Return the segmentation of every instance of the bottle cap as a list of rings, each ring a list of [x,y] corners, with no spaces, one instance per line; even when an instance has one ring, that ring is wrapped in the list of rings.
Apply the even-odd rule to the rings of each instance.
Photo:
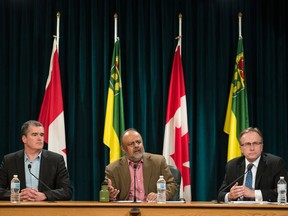
[[[18,175],[13,175],[14,178],[18,178]]]
[[[108,183],[107,179],[104,179],[103,183],[102,181],[102,185],[108,185]]]

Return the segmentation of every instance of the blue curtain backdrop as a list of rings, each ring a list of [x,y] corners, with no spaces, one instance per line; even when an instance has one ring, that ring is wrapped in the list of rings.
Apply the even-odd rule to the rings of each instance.
[[[187,97],[188,119],[190,138],[190,155],[192,199],[197,201],[212,200],[217,197],[217,191],[223,179],[226,160],[228,136],[223,132],[226,109],[236,54],[238,35],[238,13],[243,12],[242,26],[250,118],[251,126],[257,126],[264,132],[264,150],[279,155],[288,160],[287,130],[288,126],[287,81],[288,7],[284,0],[193,0],[107,0],[0,0],[0,7],[0,147],[0,156],[23,148],[20,135],[20,128],[23,122],[29,119],[38,119],[48,74],[53,38],[56,28],[56,12],[61,12],[60,37],[60,48],[59,53],[63,93],[66,130],[68,166],[74,189],[73,200],[98,200],[100,185],[104,177],[104,170],[109,160],[108,150],[102,142],[106,104],[114,37],[114,14],[118,13],[118,34],[120,38],[122,59],[122,76],[124,96],[126,127],[135,127],[142,133],[146,151],[162,154],[164,130],[168,92],[173,57],[177,41],[174,39],[178,34],[178,14],[183,14],[182,39],[182,57]]]

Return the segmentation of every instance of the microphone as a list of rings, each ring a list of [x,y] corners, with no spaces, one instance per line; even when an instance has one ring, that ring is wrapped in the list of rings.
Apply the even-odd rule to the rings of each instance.
[[[254,165],[252,163],[247,165],[247,169],[245,173],[244,171],[244,174],[241,175],[236,179],[230,183],[230,184],[220,191],[220,192],[223,191],[224,191],[230,187],[241,178],[249,171],[251,170]],[[219,199],[218,202],[220,202]]]
[[[52,191],[50,187],[37,177],[31,172],[31,168],[32,168],[31,164],[28,164],[28,169],[30,174],[35,178],[43,185],[46,186],[44,187],[50,191]]]
[[[134,172],[134,202],[137,202],[136,197],[136,174],[137,164],[135,163],[133,164]]]

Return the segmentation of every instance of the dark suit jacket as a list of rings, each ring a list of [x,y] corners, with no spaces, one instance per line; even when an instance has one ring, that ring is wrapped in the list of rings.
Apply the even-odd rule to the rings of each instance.
[[[261,190],[263,199],[263,201],[277,202],[277,183],[280,177],[280,176],[284,176],[286,181],[288,180],[286,171],[285,167],[285,163],[283,159],[277,156],[270,154],[266,153],[262,153],[261,159],[260,159],[256,174],[255,185],[255,190]],[[218,201],[224,201],[225,196],[230,190],[233,185],[224,190],[228,185],[234,181],[244,173],[245,169],[245,158],[246,157],[243,156],[233,159],[227,163],[226,168],[226,174],[223,182],[219,190],[218,197]],[[243,184],[244,176],[238,180],[240,186]]]
[[[59,154],[49,151],[43,149],[41,156],[41,162],[40,166],[39,179],[45,183],[51,190],[47,189],[44,185],[39,182],[38,189],[41,192],[45,193],[48,201],[65,200],[70,200],[72,197],[72,189],[70,181],[68,172],[66,168],[63,156]],[[24,166],[24,150],[21,150],[4,156],[4,158],[0,167],[0,200],[9,200],[10,196],[10,182],[13,177],[13,175],[17,174],[20,181],[20,185],[21,189],[27,188],[26,187],[25,173]]]
[[[158,179],[160,175],[163,175],[166,182],[166,198],[167,200],[171,199],[177,190],[177,185],[175,180],[171,173],[170,169],[166,162],[165,158],[161,155],[152,154],[148,153],[144,153],[143,160],[143,173],[145,194],[147,195],[151,192],[157,193],[157,188],[156,184]],[[118,160],[110,164],[106,168],[106,175],[112,182],[113,187],[120,190],[120,192],[118,195],[118,200],[128,200],[129,196],[130,187],[131,181],[129,168],[128,163],[126,157],[123,157]]]

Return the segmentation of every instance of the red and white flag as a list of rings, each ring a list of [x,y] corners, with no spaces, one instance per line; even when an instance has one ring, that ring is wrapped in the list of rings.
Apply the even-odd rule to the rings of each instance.
[[[189,146],[189,138],[187,118],[187,113],[186,98],[184,77],[181,56],[180,51],[181,47],[179,41],[178,42],[174,57],[170,82],[167,109],[165,130],[164,139],[163,153],[169,165],[173,165],[177,167],[181,173],[182,177],[180,193],[180,198],[184,197],[183,198],[187,201],[191,201],[191,194],[190,171]]]
[[[58,56],[57,45],[57,41],[55,37],[53,44],[52,52],[51,56],[49,73],[46,84],[46,89],[40,112],[39,118],[38,120],[43,124],[45,132],[44,136],[44,140],[48,145],[48,150],[61,154],[64,158],[67,167],[66,144],[65,131],[64,114],[62,94],[62,90],[60,73],[60,69]]]

